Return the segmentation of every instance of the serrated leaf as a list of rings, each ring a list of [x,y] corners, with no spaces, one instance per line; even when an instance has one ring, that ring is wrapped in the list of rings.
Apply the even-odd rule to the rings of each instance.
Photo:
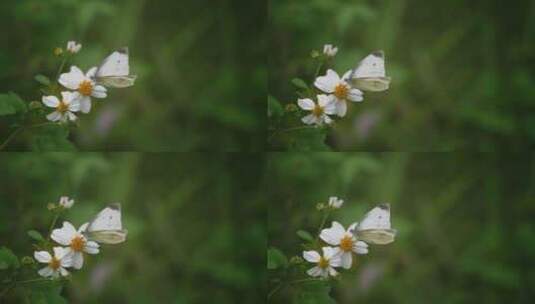
[[[36,128],[36,132],[32,139],[31,144],[32,150],[37,151],[74,151],[75,149],[74,145],[67,139],[69,134],[67,127],[60,125],[53,124],[55,125],[49,125],[38,128]]]
[[[35,80],[41,84],[46,85],[44,86],[49,86],[51,82],[49,78],[43,75],[40,74],[35,76]]]
[[[0,94],[0,115],[10,115],[15,114],[21,112],[25,112],[27,111],[27,107],[25,102],[16,94],[12,92],[11,92],[7,94]]]
[[[298,88],[308,90],[309,88],[306,82],[303,80],[299,78],[295,78],[291,81],[294,86]]]
[[[331,151],[330,147],[325,144],[327,134],[327,130],[324,128],[314,128],[310,127],[296,131],[288,135],[292,136],[291,150],[300,151]]]
[[[4,270],[10,268],[18,268],[21,266],[17,257],[11,250],[6,247],[2,247],[1,249],[0,247],[0,270]]]
[[[288,261],[286,257],[283,252],[276,248],[272,247],[268,249],[267,254],[267,268],[271,270],[273,270],[282,267],[286,267],[288,263]]]
[[[326,282],[315,281],[302,284],[295,294],[293,301],[294,304],[336,304],[336,302],[330,295],[331,286]]]
[[[315,240],[313,236],[308,232],[304,230],[298,230],[296,233],[300,238],[308,242],[313,242]]]
[[[29,230],[27,233],[29,237],[35,240],[40,242],[45,240],[41,233],[35,230]]]

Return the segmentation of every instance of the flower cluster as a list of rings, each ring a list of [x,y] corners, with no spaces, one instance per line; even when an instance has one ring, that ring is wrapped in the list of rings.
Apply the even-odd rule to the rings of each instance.
[[[88,239],[85,234],[87,228],[90,223],[85,223],[77,229],[68,221],[64,221],[61,228],[51,230],[50,238],[60,246],[53,246],[52,251],[40,250],[34,252],[34,258],[39,262],[47,265],[38,271],[40,276],[56,278],[69,275],[67,268],[81,269],[84,262],[84,253],[94,255],[99,253],[100,249],[100,245],[96,242]],[[58,203],[48,209],[56,209],[54,208],[66,209],[71,208],[75,201],[63,195]]]
[[[63,89],[58,96],[52,95],[46,95],[42,97],[42,104],[55,110],[46,116],[49,121],[65,123],[69,121],[74,121],[78,118],[75,113],[80,112],[86,114],[91,111],[92,103],[92,98],[102,99],[107,97],[107,89],[103,84],[99,83],[96,75],[99,67],[92,67],[85,73],[79,68],[74,65],[70,67],[69,72],[60,74],[57,80]],[[66,48],[67,52],[71,55],[78,53],[83,46],[73,41],[69,41]],[[57,56],[62,56],[63,50],[59,47],[55,52]]]
[[[302,118],[302,122],[308,125],[313,125],[320,126],[324,124],[330,124],[334,121],[330,116],[344,117],[347,112],[347,102],[359,102],[363,101],[363,92],[354,86],[351,82],[352,75],[354,71],[353,69],[347,71],[341,76],[332,69],[327,69],[325,75],[318,76],[314,79],[313,86],[320,94],[316,94],[317,104],[312,97],[298,99],[297,104],[303,110],[311,112]],[[326,43],[323,48],[323,57],[314,53],[313,57],[320,59],[320,67],[324,62],[334,57],[338,53],[338,48]],[[374,81],[370,77],[367,81]],[[373,65],[374,70],[377,65]],[[368,69],[366,72],[369,73]],[[376,73],[375,69],[373,72]]]
[[[320,277],[325,279],[330,276],[334,278],[338,273],[335,268],[351,269],[353,262],[353,255],[364,255],[369,253],[369,246],[367,242],[371,242],[371,240],[360,240],[357,233],[358,223],[356,222],[350,225],[347,229],[337,221],[333,221],[330,228],[320,229],[319,238],[324,244],[321,249],[321,253],[315,250],[303,251],[303,258],[307,261],[316,265],[308,270],[307,274],[313,277]],[[341,208],[344,201],[334,197],[330,197],[326,208],[335,209]],[[380,223],[383,226],[387,224],[389,229],[389,213],[388,214],[388,219],[385,218],[388,222]],[[363,221],[369,216],[375,216],[368,213]],[[376,227],[378,231],[380,227]]]

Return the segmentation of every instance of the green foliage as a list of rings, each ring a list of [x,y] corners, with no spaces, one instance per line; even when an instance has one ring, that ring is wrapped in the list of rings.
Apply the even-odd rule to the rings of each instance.
[[[16,268],[20,267],[20,265],[17,257],[10,249],[5,247],[1,247],[0,250],[0,270],[5,270],[11,268]]]
[[[296,233],[298,237],[299,237],[303,240],[307,242],[312,242],[316,239],[307,231],[303,230],[298,230]]]
[[[298,288],[298,289],[295,293],[295,297],[291,303],[298,304],[336,304],[336,301],[329,296],[331,289],[330,285],[326,282],[320,282],[316,281],[314,282],[307,282]]]
[[[11,92],[7,94],[0,94],[0,116],[9,115],[20,113],[27,111],[27,107],[25,103],[17,94]]]
[[[82,43],[82,49],[66,67],[73,63],[85,71],[99,64],[110,52],[123,46],[129,46],[131,71],[139,77],[132,88],[109,90],[106,100],[93,100],[93,109],[89,115],[81,115],[78,127],[72,129],[69,139],[80,150],[205,151],[255,151],[264,146],[265,138],[258,135],[264,133],[267,68],[265,64],[266,34],[265,36],[266,4],[259,2],[237,3],[228,0],[212,3],[208,10],[205,3],[192,0],[187,1],[157,0],[148,5],[146,0],[92,1],[79,0],[55,1],[28,0],[24,1],[3,1],[0,5],[0,25],[7,30],[3,39],[8,41],[0,51],[0,92],[16,91],[25,100],[41,100],[40,86],[56,81],[56,73],[63,57],[54,56],[53,51],[56,47],[62,47],[64,57],[67,40],[75,40]],[[53,143],[49,148],[42,143],[36,144],[31,135],[34,131],[23,131],[7,146],[7,150],[28,150],[36,148],[56,151],[71,150],[71,145]],[[0,121],[0,144],[14,131],[12,120],[2,117]],[[0,102],[0,113],[13,113],[14,109]],[[34,118],[43,120],[47,110]],[[58,93],[62,88],[56,87],[52,93]]]
[[[41,242],[45,241],[45,239],[41,234],[41,233],[35,230],[29,230],[27,233],[27,235],[31,238],[36,241]]]
[[[59,294],[70,303],[153,303],[156,296],[161,303],[210,303],[216,298],[218,303],[260,303],[265,300],[266,264],[266,249],[265,200],[258,177],[263,175],[264,160],[262,154],[146,153],[62,153],[4,153],[0,160],[2,190],[0,194],[0,241],[21,256],[32,256],[35,249],[31,244],[39,240],[38,230],[44,239],[54,215],[46,206],[50,203],[57,203],[61,195],[73,197],[75,204],[58,219],[57,227],[65,220],[69,220],[77,227],[86,222],[109,203],[118,202],[122,204],[123,224],[128,231],[127,241],[119,245],[102,245],[99,255],[85,255],[83,269],[73,272],[70,280],[53,285],[40,283],[14,284],[12,280],[4,284],[4,279],[16,277],[16,281],[38,279],[37,271],[46,265],[28,260],[17,269],[0,270],[0,295],[9,286],[9,292],[0,298],[0,303],[24,303],[26,298],[43,303],[62,303]],[[4,261],[4,248],[0,257]]]
[[[534,281],[531,271],[531,261],[535,259],[535,225],[531,217],[535,211],[533,201],[533,188],[535,173],[535,160],[530,153],[307,153],[288,152],[270,154],[266,177],[269,203],[268,240],[288,256],[301,256],[309,236],[287,232],[304,230],[315,233],[324,213],[316,211],[316,204],[327,202],[329,196],[337,196],[345,201],[343,207],[331,211],[331,216],[345,226],[360,221],[365,211],[382,202],[391,203],[392,225],[398,232],[395,242],[386,246],[370,245],[368,255],[358,255],[356,266],[337,280],[324,283],[289,283],[296,279],[307,278],[306,271],[313,266],[309,263],[300,263],[294,258],[290,258],[290,266],[295,272],[273,270],[269,272],[269,290],[273,290],[282,283],[284,287],[275,292],[268,303],[291,303],[296,299],[322,299],[320,303],[332,303],[328,296],[340,303],[411,303],[502,302],[529,303],[531,299],[531,286]]]
[[[283,268],[287,267],[288,263],[288,261],[286,257],[283,252],[276,248],[272,247],[268,249],[267,254],[267,269],[273,270],[279,268]]]
[[[68,127],[62,125],[54,124],[50,124],[36,129],[32,139],[31,146],[33,151],[71,151],[75,150],[74,145],[68,140],[69,132]]]
[[[289,80],[297,76],[307,80],[314,78],[315,67],[309,58],[310,50],[321,50],[324,44],[333,44],[340,49],[333,61],[334,68],[340,75],[353,67],[366,55],[375,50],[385,50],[387,72],[392,78],[390,90],[380,93],[365,93],[363,102],[349,105],[348,113],[331,131],[327,143],[333,150],[356,151],[443,151],[463,150],[494,151],[502,148],[520,150],[535,144],[535,102],[535,77],[531,68],[535,52],[535,29],[533,4],[529,1],[518,1],[513,9],[499,10],[500,0],[487,1],[476,10],[464,1],[391,1],[297,0],[292,1],[272,1],[270,11],[269,94],[281,99],[283,107],[296,101],[297,97]],[[271,140],[268,144],[272,150],[288,150],[286,143]],[[455,11],[456,23],[450,19]]]

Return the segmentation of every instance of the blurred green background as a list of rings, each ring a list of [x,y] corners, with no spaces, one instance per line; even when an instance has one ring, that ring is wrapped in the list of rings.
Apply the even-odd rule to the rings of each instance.
[[[494,150],[503,145],[518,150],[535,144],[535,43],[535,2],[524,0],[511,2],[505,7],[503,1],[418,1],[396,0],[367,1],[321,0],[294,0],[290,1],[270,1],[269,39],[269,94],[285,103],[295,103],[297,98],[290,80],[298,76],[311,82],[315,69],[310,58],[311,49],[321,50],[324,44],[334,44],[340,48],[334,60],[334,68],[340,74],[354,67],[358,61],[374,50],[383,49],[386,55],[386,68],[392,79],[391,88],[385,93],[365,93],[364,103],[348,105],[348,115],[336,124],[328,139],[328,144],[336,150],[388,151],[445,151],[457,149]]]
[[[317,203],[326,202],[329,196],[337,196],[345,200],[344,207],[333,212],[331,218],[346,226],[361,219],[364,213],[379,203],[387,202],[391,203],[392,225],[398,232],[396,242],[386,246],[371,246],[369,255],[358,257],[356,274],[345,277],[333,288],[331,295],[340,303],[531,303],[534,296],[535,274],[535,224],[533,220],[535,213],[535,159],[532,154],[521,154],[400,153],[370,154],[366,153],[274,153],[270,155],[267,178],[270,184],[269,201],[268,244],[280,249],[288,256],[301,255],[300,240],[295,232],[301,228],[316,234],[322,214],[315,209]],[[292,302],[293,289],[287,288],[278,292],[270,303],[328,303],[324,302]]]
[[[5,0],[0,2],[0,26],[5,29],[0,40],[0,93],[15,92],[28,101],[41,99],[38,83],[34,79],[35,74],[43,74],[53,78],[59,66],[60,59],[54,57],[52,52],[55,47],[65,47],[68,40],[80,41],[84,46],[73,62],[84,70],[97,65],[113,50],[129,45],[131,70],[138,78],[134,87],[110,90],[108,99],[93,101],[97,105],[89,115],[82,115],[79,126],[71,137],[80,150],[161,151],[188,151],[195,150],[242,151],[261,150],[265,140],[260,136],[264,131],[266,80],[264,25],[266,17],[265,3],[236,0],[209,1],[187,0],[119,0],[115,1],[97,0]],[[12,150],[27,150],[32,132],[23,132],[8,148]],[[3,118],[0,122],[0,140],[8,137],[11,121]]]
[[[53,216],[47,209],[47,202],[57,202],[61,195],[71,196],[77,201],[62,219],[71,221],[77,227],[90,219],[110,202],[122,202],[123,224],[129,231],[127,242],[119,245],[102,245],[100,254],[86,257],[84,267],[75,273],[63,292],[69,303],[199,303],[262,303],[265,298],[265,279],[266,210],[260,196],[257,176],[262,174],[264,163],[261,156],[252,154],[159,153],[155,154],[115,153],[108,154],[90,153],[54,153],[48,154],[26,153],[2,153],[0,160],[0,246],[7,246],[20,256],[33,255],[32,242],[25,232],[35,229],[46,235]],[[1,303],[23,303],[23,295],[0,299]]]

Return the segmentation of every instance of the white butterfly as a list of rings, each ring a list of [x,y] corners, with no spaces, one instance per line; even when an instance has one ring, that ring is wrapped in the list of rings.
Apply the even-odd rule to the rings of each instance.
[[[353,87],[362,90],[376,92],[388,90],[391,78],[386,76],[385,65],[384,52],[380,50],[372,53],[363,59],[352,71],[350,75],[349,80]]]
[[[116,244],[124,242],[126,240],[127,230],[123,229],[121,219],[121,208],[120,204],[112,204],[107,207],[98,213],[96,217],[91,221],[86,231],[88,238],[97,242],[107,244]]]
[[[375,244],[384,245],[393,242],[397,232],[396,230],[391,228],[390,215],[390,204],[380,204],[367,213],[362,221],[357,226],[353,232],[358,239],[370,244]]]
[[[136,79],[137,75],[130,75],[129,66],[129,59],[128,48],[124,47],[114,52],[104,59],[104,60],[97,70],[95,76],[97,82],[105,86],[115,88],[125,88],[133,85]]]

